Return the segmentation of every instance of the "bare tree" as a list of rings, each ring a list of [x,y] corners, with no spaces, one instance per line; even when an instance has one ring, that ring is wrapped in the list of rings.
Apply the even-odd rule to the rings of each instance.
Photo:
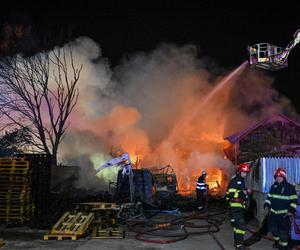
[[[27,128],[33,139],[32,143],[35,149],[46,153],[51,156],[52,164],[57,164],[57,157],[58,149],[64,134],[69,125],[68,119],[78,100],[79,92],[77,85],[82,67],[82,65],[75,67],[73,58],[72,46],[62,48],[58,48],[52,51],[40,53],[30,57],[24,57],[20,55],[12,57],[7,57],[0,61],[0,116],[2,129],[14,127]]]

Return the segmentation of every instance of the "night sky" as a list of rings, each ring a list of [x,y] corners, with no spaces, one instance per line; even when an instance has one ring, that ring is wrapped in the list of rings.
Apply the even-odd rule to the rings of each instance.
[[[262,42],[267,42],[284,47],[291,41],[294,33],[300,26],[300,12],[296,6],[287,6],[282,7],[285,3],[262,4],[251,1],[243,1],[238,5],[224,3],[221,5],[212,1],[199,1],[195,4],[185,4],[177,5],[172,1],[157,4],[153,3],[146,5],[142,0],[139,5],[121,6],[112,1],[108,4],[104,4],[100,1],[101,7],[96,7],[95,1],[75,1],[68,4],[49,2],[45,5],[23,3],[1,8],[1,30],[5,22],[14,23],[22,23],[31,27],[31,43],[37,42],[47,35],[51,36],[53,40],[57,39],[63,42],[71,38],[82,36],[87,36],[98,42],[102,48],[103,56],[108,59],[113,68],[120,63],[123,58],[140,51],[149,52],[162,43],[170,43],[178,45],[193,44],[198,47],[199,57],[206,57],[219,67],[228,70],[234,69],[244,61],[248,59],[247,46]],[[300,100],[298,91],[300,83],[300,43],[291,53],[289,57],[289,67],[275,72],[267,72],[275,78],[274,87],[281,93],[289,98],[300,114]]]

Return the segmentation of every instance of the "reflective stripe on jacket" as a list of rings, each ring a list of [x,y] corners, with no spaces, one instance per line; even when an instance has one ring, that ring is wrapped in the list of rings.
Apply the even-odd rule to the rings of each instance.
[[[207,185],[205,181],[205,178],[202,176],[201,175],[198,179],[197,184],[196,190],[197,189],[198,190],[206,192],[204,191],[206,191],[206,187]]]
[[[245,208],[245,202],[247,201],[248,197],[248,195],[243,191],[246,191],[245,183],[244,178],[241,177],[240,174],[236,174],[238,175],[233,176],[230,182],[229,183],[226,194],[226,199],[229,203],[230,207],[235,208]]]
[[[272,185],[265,202],[264,207],[268,207],[273,214],[285,214],[288,212],[294,213],[296,209],[298,199],[296,191],[294,186],[289,183],[285,180],[280,184],[276,182]]]

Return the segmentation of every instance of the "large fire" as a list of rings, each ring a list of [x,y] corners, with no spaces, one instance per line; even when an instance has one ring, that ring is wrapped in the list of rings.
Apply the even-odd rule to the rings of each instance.
[[[219,167],[212,167],[206,170],[207,173],[206,182],[208,186],[208,193],[213,196],[216,195],[221,195],[223,194],[227,183],[227,179],[225,174],[223,170],[218,168]],[[180,182],[179,183],[179,189],[181,194],[188,195],[194,194],[194,193],[196,189],[196,185],[198,178],[201,174],[201,170],[197,172],[193,172],[191,177],[188,177],[188,181],[184,181],[183,182],[182,177]]]
[[[108,114],[89,123],[87,126],[102,138],[102,143],[106,145],[110,148],[114,147],[119,152],[128,152],[135,167],[146,167],[171,165],[176,173],[180,194],[194,194],[197,180],[202,170],[208,171],[208,182],[211,194],[221,194],[225,191],[223,188],[225,184],[224,177],[228,172],[229,167],[231,163],[223,159],[223,154],[222,150],[224,142],[224,126],[226,122],[226,116],[221,115],[224,109],[224,103],[226,104],[229,92],[231,87],[229,79],[222,80],[216,84],[215,89],[208,85],[206,91],[215,93],[209,101],[205,95],[202,100],[194,93],[199,86],[198,79],[189,77],[180,80],[185,83],[180,85],[183,89],[176,102],[177,110],[177,118],[173,118],[171,113],[162,113],[166,116],[160,118],[169,120],[169,124],[166,124],[165,132],[156,138],[157,143],[150,146],[150,138],[145,131],[135,126],[142,117],[138,110],[123,106],[117,106]]]
[[[207,178],[207,183],[209,186],[209,193],[212,195],[220,195],[224,193],[224,185],[226,185],[226,173],[217,165],[211,167],[211,159],[207,159],[209,162],[203,162],[202,155],[208,154],[215,158],[218,155],[222,155],[222,150],[224,143],[222,130],[212,123],[211,127],[208,120],[205,121],[208,122],[208,126],[206,127],[197,120],[198,126],[191,126],[187,124],[184,125],[184,130],[182,130],[183,125],[172,130],[173,136],[168,136],[165,141],[158,145],[153,151],[143,152],[141,149],[139,152],[134,144],[127,144],[119,145],[121,150],[128,152],[130,155],[133,165],[138,168],[142,167],[171,165],[175,171],[178,183],[179,193],[186,195],[193,195],[195,192],[197,180],[200,175],[202,170],[204,170],[208,173]],[[222,165],[223,161],[218,163]],[[221,156],[220,159],[224,160]],[[130,147],[131,145],[135,147]]]
[[[101,59],[101,49],[91,41],[82,39],[77,44],[84,42],[84,46],[79,47],[78,51],[74,51],[74,58],[83,63],[84,67],[81,75],[80,96],[77,107],[71,118],[71,124],[69,132],[66,136],[73,137],[61,148],[62,157],[77,154],[78,158],[82,155],[90,156],[100,153],[104,155],[102,164],[113,157],[112,148],[129,153],[133,164],[139,168],[147,168],[171,165],[175,172],[179,185],[179,192],[189,194],[195,191],[196,180],[203,169],[208,172],[208,182],[212,193],[220,192],[224,193],[226,182],[234,169],[231,162],[223,158],[224,137],[234,133],[265,116],[280,110],[281,106],[273,100],[279,100],[271,86],[272,80],[253,70],[245,70],[245,63],[228,74],[219,75],[209,72],[201,59],[197,58],[192,46],[177,47],[170,45],[161,46],[149,54],[142,53],[134,56],[115,69],[106,64],[104,60],[98,60],[97,54]],[[92,166],[97,169],[102,162],[95,161]],[[243,71],[243,77],[239,77]]]
[[[94,176],[94,169],[121,152],[129,153],[134,166],[146,168],[171,165],[175,171],[181,193],[191,193],[195,191],[196,179],[204,169],[208,172],[208,182],[211,192],[224,192],[225,182],[233,168],[231,162],[223,158],[224,137],[239,130],[268,115],[291,109],[290,101],[282,98],[272,87],[272,79],[255,70],[244,70],[247,62],[243,63],[229,74],[222,74],[223,70],[198,57],[196,46],[189,45],[180,47],[163,44],[150,53],[138,53],[124,60],[118,67],[112,68],[106,59],[102,57],[101,48],[91,39],[82,37],[72,42],[74,65],[83,65],[78,84],[79,92],[79,99],[69,119],[70,125],[59,150],[59,158],[66,162],[80,162],[84,171],[81,186],[88,186],[90,182],[88,172]],[[8,48],[11,35],[15,34],[17,38],[26,33],[27,29],[6,25],[6,35],[0,43],[2,50]],[[49,82],[50,86],[56,86],[53,82]]]

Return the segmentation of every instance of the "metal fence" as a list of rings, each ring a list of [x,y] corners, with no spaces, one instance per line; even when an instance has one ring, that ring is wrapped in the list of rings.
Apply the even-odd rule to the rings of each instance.
[[[285,169],[287,173],[287,180],[292,184],[297,185],[295,184],[300,184],[300,157],[264,157],[259,159],[259,162],[261,170],[262,178],[261,187],[263,192],[269,192],[269,190],[271,186],[274,182],[274,173],[276,169],[276,168],[281,167]]]

